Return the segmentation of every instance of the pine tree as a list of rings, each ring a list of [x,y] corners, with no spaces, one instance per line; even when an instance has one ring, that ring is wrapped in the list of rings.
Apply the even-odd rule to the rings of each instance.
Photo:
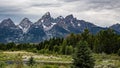
[[[97,38],[98,42],[97,44],[98,46],[97,46],[97,49],[99,49],[100,52],[97,53],[100,53],[103,52],[108,54],[116,53],[119,50],[119,43],[118,44],[117,36],[115,33],[112,29],[103,30],[101,31],[97,34],[96,38]],[[97,50],[98,51],[98,50]]]
[[[73,63],[72,68],[94,68],[94,59],[93,59],[91,50],[89,49],[87,43],[85,42],[81,42],[83,41],[79,42],[74,55],[73,56]]]
[[[32,67],[35,63],[34,58],[32,57],[30,57],[28,63],[28,65]]]
[[[118,54],[119,57],[120,55],[120,50],[119,48],[117,55]]]
[[[61,46],[60,53],[65,55],[66,54],[66,50],[67,42],[68,41],[64,40]]]

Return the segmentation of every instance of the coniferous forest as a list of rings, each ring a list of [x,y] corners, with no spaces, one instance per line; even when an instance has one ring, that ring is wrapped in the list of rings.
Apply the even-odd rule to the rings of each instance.
[[[112,29],[102,30],[96,34],[94,35],[90,33],[88,29],[85,29],[83,33],[79,34],[70,33],[72,34],[70,34],[64,38],[52,38],[48,40],[42,41],[44,42],[36,43],[19,43],[21,44],[12,42],[6,44],[2,43],[0,43],[0,50],[5,51],[16,51],[23,50],[32,52],[37,53],[45,53],[52,54],[57,53],[55,54],[71,55],[73,54],[77,46],[78,42],[82,41],[86,41],[87,42],[87,46],[92,50],[92,52],[96,53],[100,53],[113,54],[113,53],[115,54],[119,53],[120,49],[120,35],[116,34]]]
[[[120,60],[119,55],[120,57],[120,35],[116,33],[112,29],[102,30],[96,34],[91,34],[88,29],[86,29],[82,32],[84,33],[76,34],[72,33],[68,35],[64,38],[52,38],[39,43],[16,43],[12,42],[8,43],[0,43],[0,60],[1,60],[4,62],[0,62],[0,67],[5,68],[7,68],[4,66],[8,66],[8,68],[9,68],[9,65],[6,65],[5,60],[7,63],[7,64],[11,64],[12,63],[8,63],[9,62],[13,61],[15,65],[16,66],[11,68],[27,68],[24,64],[24,63],[26,64],[24,59],[28,60],[27,61],[28,68],[62,68],[64,67],[60,67],[59,65],[65,65],[65,67],[64,68],[105,68],[115,68],[120,67],[120,63],[119,65]],[[9,54],[9,51],[12,52],[20,51],[24,51],[33,54],[30,54],[31,57],[28,56],[29,55],[24,54],[21,54],[19,52],[17,56],[16,52],[14,55],[13,53],[11,58],[11,52],[10,54],[9,56],[5,54]],[[37,62],[42,63],[46,63],[47,60],[47,65],[37,65],[39,64],[35,65],[37,60]],[[41,54],[42,56],[41,58],[38,58],[38,56],[40,57]],[[36,56],[37,54],[37,59],[33,56]],[[26,55],[27,57],[24,57],[24,55]],[[54,55],[55,56],[50,56],[50,55]],[[43,56],[44,54],[46,56]],[[27,59],[28,57],[29,57],[29,59]],[[107,63],[110,62],[110,64]],[[49,58],[44,58],[47,57]],[[57,59],[60,58],[62,59]],[[39,67],[42,66],[44,67]],[[56,64],[57,62],[57,66]],[[104,64],[101,64],[102,63]],[[112,63],[114,64],[111,64]]]

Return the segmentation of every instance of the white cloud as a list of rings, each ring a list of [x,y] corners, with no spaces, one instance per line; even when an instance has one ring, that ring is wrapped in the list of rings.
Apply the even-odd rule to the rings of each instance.
[[[14,20],[17,19],[16,21],[20,21],[19,18],[27,17],[31,18],[31,20],[39,19],[44,13],[49,11],[53,17],[56,17],[60,15],[65,16],[71,14],[72,14],[79,19],[83,19],[87,21],[93,22],[95,24],[102,26],[109,26],[115,23],[120,23],[120,18],[119,20],[120,14],[120,0],[0,0],[0,18],[1,18],[0,20],[6,17],[10,17],[14,19]]]

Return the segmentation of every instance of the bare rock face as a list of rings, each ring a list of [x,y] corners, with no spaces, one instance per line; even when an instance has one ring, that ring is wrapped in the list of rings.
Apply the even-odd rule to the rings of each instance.
[[[33,23],[27,18],[24,18],[20,23],[18,26],[20,26],[18,27],[22,29],[25,34]]]
[[[19,25],[15,25],[13,21],[9,18],[4,20],[0,23],[0,42],[7,43],[5,42],[10,42],[25,43],[29,43],[27,42],[33,43],[37,43],[47,39],[49,39],[53,37],[64,37],[71,33],[77,33],[75,34],[83,32],[83,30],[87,28],[91,33],[95,34],[101,30],[104,30],[108,28],[106,28],[100,27],[93,24],[89,22],[87,22],[83,20],[79,20],[76,18],[71,14],[65,17],[61,16],[59,16],[56,18],[51,17],[51,16],[50,12],[48,12],[44,14],[37,22],[33,23],[27,18],[25,18],[21,21]],[[110,27],[111,28],[120,33],[120,25],[118,24],[116,24]]]

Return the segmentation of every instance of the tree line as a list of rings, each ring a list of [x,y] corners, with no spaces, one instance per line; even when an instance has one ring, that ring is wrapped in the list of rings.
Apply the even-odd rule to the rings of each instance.
[[[92,51],[92,52],[96,53],[100,53],[105,52],[103,53],[109,54],[116,53],[114,54],[119,53],[120,53],[120,35],[116,33],[115,32],[115,31],[111,29],[103,30],[100,31],[96,34],[94,34],[90,33],[88,29],[85,29],[83,33],[77,34],[72,33],[70,34],[64,38],[52,38],[48,40],[46,40],[42,42],[34,44],[30,43],[23,43],[17,44],[13,42],[5,44],[4,43],[0,43],[0,50],[6,51],[6,50],[10,51],[14,51],[21,50],[29,51],[37,53],[42,53],[57,54],[69,55],[73,54],[77,46],[78,42],[82,41],[86,41],[88,45],[87,45]]]

